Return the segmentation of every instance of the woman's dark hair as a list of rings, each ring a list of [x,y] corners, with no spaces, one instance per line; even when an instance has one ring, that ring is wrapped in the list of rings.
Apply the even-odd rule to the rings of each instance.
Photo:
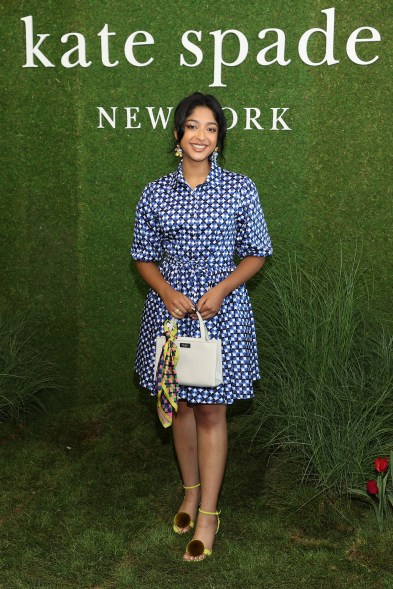
[[[227,129],[227,122],[222,107],[216,98],[212,95],[196,92],[191,95],[184,98],[176,107],[174,115],[174,127],[177,134],[177,142],[179,144],[184,134],[184,126],[186,120],[196,107],[202,106],[210,108],[213,113],[218,126],[218,135],[217,146],[220,154],[222,155],[224,148],[224,141]]]

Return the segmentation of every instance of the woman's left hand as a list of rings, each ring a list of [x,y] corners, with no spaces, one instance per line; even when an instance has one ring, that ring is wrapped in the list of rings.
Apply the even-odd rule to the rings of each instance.
[[[223,301],[225,297],[225,294],[218,284],[216,286],[208,290],[199,300],[196,306],[201,315],[204,320],[210,319],[216,315],[219,311],[221,307]]]

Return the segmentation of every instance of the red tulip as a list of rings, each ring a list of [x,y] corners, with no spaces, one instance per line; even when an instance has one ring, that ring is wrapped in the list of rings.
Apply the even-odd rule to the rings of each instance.
[[[388,458],[385,458],[377,457],[374,462],[374,464],[375,468],[378,473],[382,473],[386,471],[389,463]]]
[[[366,488],[367,492],[371,495],[377,495],[378,493],[378,488],[377,484],[375,480],[369,480],[367,483]]]

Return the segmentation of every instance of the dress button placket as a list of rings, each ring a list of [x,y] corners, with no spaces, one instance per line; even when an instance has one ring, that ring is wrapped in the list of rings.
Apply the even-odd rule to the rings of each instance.
[[[196,250],[196,235],[197,229],[196,225],[197,211],[197,186],[191,192],[193,198],[192,201],[192,211],[191,215],[192,221],[191,237],[190,244],[190,256],[191,260],[193,276],[193,303],[196,304],[198,299],[197,288],[197,279],[196,260],[193,259],[193,254]]]

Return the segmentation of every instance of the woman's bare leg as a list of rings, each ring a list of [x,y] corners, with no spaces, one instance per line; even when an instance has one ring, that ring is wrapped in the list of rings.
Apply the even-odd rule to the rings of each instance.
[[[215,512],[224,474],[227,455],[227,436],[226,405],[196,405],[194,409],[198,449],[198,460],[201,485],[201,509],[210,512]],[[202,541],[206,549],[212,549],[217,526],[217,518],[213,516],[199,513],[197,524],[193,538]],[[195,558],[185,554],[184,559],[191,560]],[[203,556],[196,559],[204,558]]]
[[[188,486],[192,486],[200,482],[198,463],[197,440],[196,426],[194,412],[193,408],[188,406],[185,401],[178,402],[178,410],[173,419],[173,436],[175,449],[183,481],[183,485]],[[184,498],[182,504],[180,505],[179,512],[184,512],[189,514],[193,522],[195,520],[200,499],[200,487],[184,490]],[[178,530],[182,533],[189,531],[189,525],[184,528]]]

